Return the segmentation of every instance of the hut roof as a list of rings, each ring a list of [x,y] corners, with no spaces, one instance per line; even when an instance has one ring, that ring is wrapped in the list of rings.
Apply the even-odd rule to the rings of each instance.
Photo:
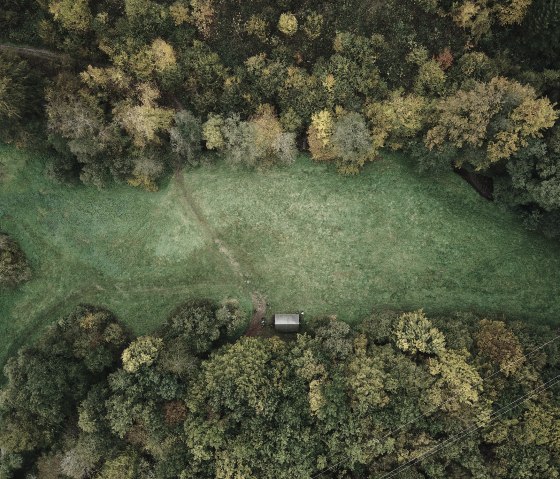
[[[300,314],[275,314],[274,321],[274,325],[276,330],[284,332],[295,332],[299,330],[300,320]]]

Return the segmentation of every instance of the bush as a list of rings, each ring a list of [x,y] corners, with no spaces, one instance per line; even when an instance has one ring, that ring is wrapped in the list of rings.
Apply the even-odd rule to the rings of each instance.
[[[184,340],[196,354],[206,353],[221,339],[232,336],[246,321],[246,315],[236,300],[230,299],[225,300],[219,305],[210,300],[201,299],[187,301],[176,309],[167,322],[164,333],[165,341],[177,338]]]
[[[281,122],[269,105],[262,105],[255,116],[247,121],[242,121],[238,115],[232,115],[224,119],[218,116],[211,116],[203,127],[203,134],[207,149],[215,149],[223,152],[226,162],[234,166],[243,166],[251,168],[269,167],[275,165],[287,165],[293,163],[297,155],[297,150],[295,140],[295,134],[290,132],[284,132]]]
[[[23,252],[17,243],[6,234],[0,233],[0,286],[4,286],[13,287],[31,278],[31,270]]]

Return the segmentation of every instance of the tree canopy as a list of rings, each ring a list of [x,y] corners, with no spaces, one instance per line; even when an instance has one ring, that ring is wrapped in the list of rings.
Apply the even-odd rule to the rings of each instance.
[[[554,329],[463,314],[429,317],[423,312],[375,312],[355,328],[332,317],[314,318],[296,338],[257,337],[234,339],[231,335],[243,320],[235,300],[229,299],[220,304],[195,299],[181,305],[157,332],[134,338],[108,310],[84,305],[46,330],[34,344],[21,349],[5,366],[6,383],[1,390],[0,415],[0,477],[137,478],[310,478],[315,476],[364,478],[400,472],[406,477],[446,478],[479,477],[555,477],[560,467],[560,409],[557,377],[560,357]]]
[[[8,126],[0,130],[3,140],[27,144],[49,144],[58,154],[47,171],[61,180],[77,179],[101,187],[113,180],[154,191],[166,173],[180,165],[197,166],[203,158],[221,158],[236,167],[262,168],[290,165],[300,150],[308,151],[316,161],[333,163],[341,174],[357,174],[369,162],[382,158],[383,148],[400,149],[417,159],[421,171],[459,167],[492,177],[497,188],[494,198],[520,211],[529,226],[557,236],[560,213],[555,172],[560,82],[558,33],[559,0],[465,0],[454,2],[439,0],[387,0],[383,8],[366,0],[273,2],[260,0],[241,5],[234,0],[127,0],[118,5],[113,1],[11,0],[0,17],[6,26],[0,36],[16,45],[28,39],[41,48],[30,61],[2,53],[0,60],[0,122]],[[53,66],[43,57],[46,48],[53,55],[65,53],[67,59]],[[45,103],[46,135],[41,110]]]

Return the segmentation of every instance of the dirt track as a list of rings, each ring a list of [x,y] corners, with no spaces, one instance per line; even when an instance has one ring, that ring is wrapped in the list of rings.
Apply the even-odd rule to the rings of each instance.
[[[183,172],[180,166],[176,165],[174,176],[184,201],[182,206],[186,209],[185,214],[192,214],[198,223],[207,235],[217,247],[219,252],[222,254],[241,281],[244,289],[251,293],[253,309],[253,314],[252,319],[245,334],[247,336],[257,336],[261,334],[262,330],[261,322],[265,315],[266,311],[266,300],[264,296],[257,291],[251,291],[248,285],[248,276],[236,259],[230,248],[217,235],[215,231],[206,218],[202,210],[190,192],[184,178]]]
[[[38,48],[26,46],[21,46],[6,44],[0,44],[0,51],[4,51],[11,52],[19,54],[23,56],[33,57],[51,60],[66,60],[71,59],[69,55],[62,53],[55,52],[45,49]]]
[[[263,327],[261,322],[264,317],[266,313],[266,301],[265,297],[261,294],[257,292],[253,292],[252,295],[253,310],[253,314],[251,322],[248,327],[245,333],[245,336],[257,336],[261,335],[263,331]]]

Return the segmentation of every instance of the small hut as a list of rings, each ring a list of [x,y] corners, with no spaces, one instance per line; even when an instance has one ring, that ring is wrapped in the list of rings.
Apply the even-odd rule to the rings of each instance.
[[[276,331],[286,333],[291,333],[299,331],[300,323],[300,314],[275,314],[274,319],[274,326]]]

